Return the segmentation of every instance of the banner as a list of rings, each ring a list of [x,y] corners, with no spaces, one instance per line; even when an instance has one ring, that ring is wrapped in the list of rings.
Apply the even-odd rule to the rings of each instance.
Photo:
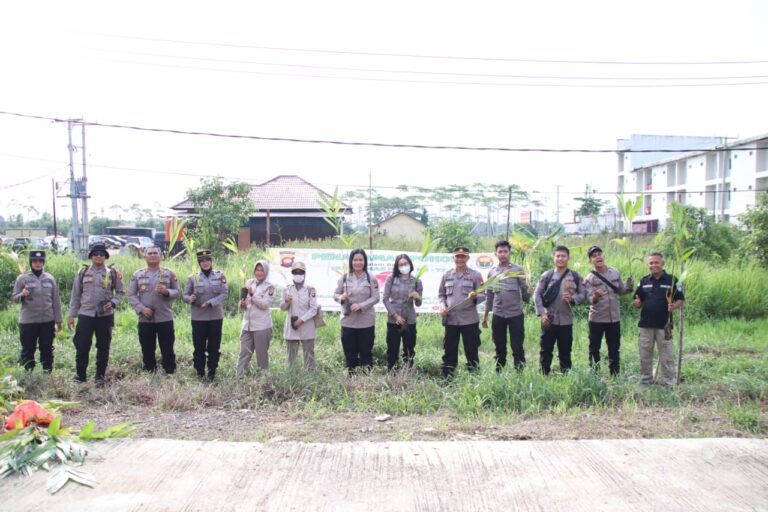
[[[348,264],[349,251],[334,249],[283,249],[272,248],[269,252],[270,271],[269,280],[281,293],[283,288],[292,282],[290,268],[294,261],[301,261],[306,265],[307,271],[305,284],[315,287],[318,300],[324,310],[331,311],[340,311],[340,306],[332,297]],[[422,260],[421,253],[408,253],[414,263],[414,275],[422,265],[426,265],[427,269],[421,278],[424,287],[422,306],[415,309],[420,313],[438,313],[438,290],[442,275],[454,267],[453,255],[448,253],[432,253]],[[388,250],[375,250],[368,253],[368,272],[378,280],[380,293],[382,293],[387,279],[394,269],[395,257],[402,252]],[[480,272],[485,280],[488,270],[497,263],[491,253],[477,253],[471,255],[468,266]],[[375,308],[377,312],[386,312],[382,301]]]

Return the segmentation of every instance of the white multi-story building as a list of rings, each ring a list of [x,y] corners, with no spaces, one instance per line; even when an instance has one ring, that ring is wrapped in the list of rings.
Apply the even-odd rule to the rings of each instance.
[[[736,221],[739,214],[746,212],[747,206],[755,205],[757,193],[768,189],[768,134],[739,140],[727,140],[723,138],[634,135],[629,139],[618,139],[618,190],[630,198],[642,197],[642,206],[632,225],[632,232],[655,232],[664,228],[668,215],[668,205],[673,202],[704,208],[718,219],[728,221]],[[682,149],[689,151],[682,153],[652,151]],[[631,152],[640,150],[648,152]]]

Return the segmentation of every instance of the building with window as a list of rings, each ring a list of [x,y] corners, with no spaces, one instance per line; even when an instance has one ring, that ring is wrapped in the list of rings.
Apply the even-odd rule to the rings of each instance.
[[[618,144],[618,190],[631,198],[642,197],[642,206],[630,229],[634,232],[655,232],[663,229],[668,217],[668,205],[674,202],[703,208],[720,220],[735,222],[740,214],[746,212],[748,206],[755,205],[757,193],[768,189],[768,134],[737,140],[723,138],[634,135],[629,139],[619,139]]]

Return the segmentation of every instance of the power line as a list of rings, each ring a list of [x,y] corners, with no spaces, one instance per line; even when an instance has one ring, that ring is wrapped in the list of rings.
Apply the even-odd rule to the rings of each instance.
[[[31,183],[38,180],[42,179],[57,173],[67,168],[68,164],[64,166],[42,175],[19,182],[13,184],[2,186],[0,186],[0,190],[4,190],[20,186]]]
[[[177,129],[157,128],[77,120],[75,124],[98,127],[125,129],[134,131],[215,137],[220,138],[277,142],[285,142],[386,148],[475,151],[495,152],[568,153],[606,154],[613,153],[709,153],[764,150],[764,148],[747,148],[721,147],[705,149],[699,148],[655,149],[595,149],[573,148],[524,148],[435,145],[411,144],[403,144],[312,139],[261,136],[185,130]],[[67,122],[68,119],[26,114],[6,111],[0,111],[0,115],[57,122]]]
[[[158,38],[91,32],[84,32],[61,30],[64,32],[85,35],[93,35],[102,37],[189,45],[263,50],[289,52],[313,53],[385,57],[399,57],[423,59],[435,59],[473,61],[539,63],[558,64],[621,65],[732,65],[765,64],[768,60],[720,61],[616,61],[582,60],[542,59],[481,57],[475,56],[458,56],[400,53],[372,52],[298,48],[250,45],[199,41]]]
[[[160,58],[231,64],[237,64],[325,70],[399,74],[407,74],[437,76],[450,76],[494,78],[541,79],[564,80],[621,81],[670,81],[677,80],[682,81],[705,80],[751,80],[768,78],[768,75],[716,76],[692,76],[674,77],[666,76],[662,77],[636,76],[629,77],[609,76],[574,76],[552,75],[501,74],[487,73],[472,73],[414,70],[367,68],[340,66],[325,66],[306,64],[295,64],[275,62],[266,62],[237,59],[227,59],[165,54],[98,48],[92,48],[66,45],[73,48],[91,51]],[[211,68],[186,68],[204,70],[234,72],[243,72],[236,70],[226,70]],[[141,64],[164,66],[164,64],[146,62]]]

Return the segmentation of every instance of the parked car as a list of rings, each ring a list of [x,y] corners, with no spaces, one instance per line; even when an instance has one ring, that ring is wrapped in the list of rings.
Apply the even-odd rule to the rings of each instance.
[[[45,247],[55,253],[65,253],[71,250],[69,238],[62,236],[48,236],[43,239],[45,243]]]
[[[126,240],[127,244],[133,244],[141,248],[142,250],[146,248],[155,246],[155,242],[151,238],[140,236],[124,236],[123,238]]]

